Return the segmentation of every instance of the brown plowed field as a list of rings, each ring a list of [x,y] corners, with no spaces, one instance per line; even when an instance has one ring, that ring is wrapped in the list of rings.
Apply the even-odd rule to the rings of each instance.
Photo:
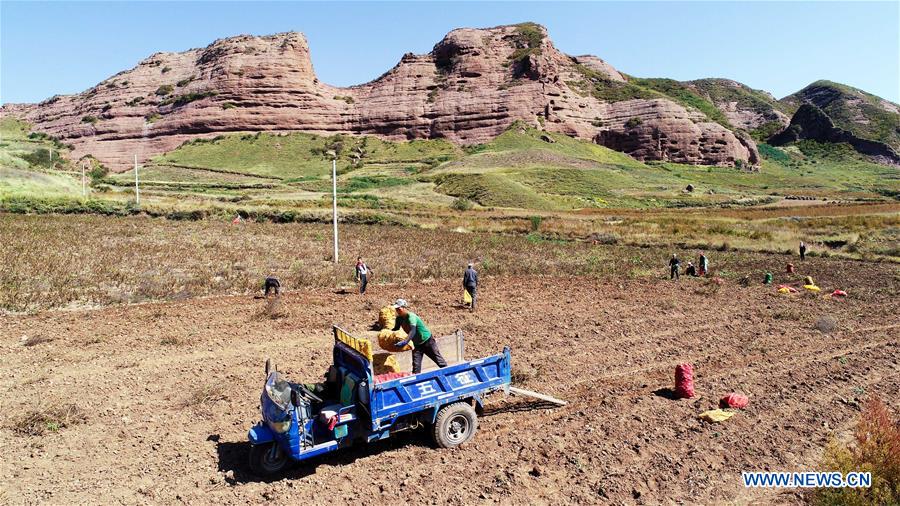
[[[78,311],[55,311],[0,318],[0,387],[2,391],[0,498],[13,503],[148,503],[239,504],[269,501],[276,504],[671,503],[763,503],[796,501],[798,496],[743,489],[741,470],[813,470],[829,437],[843,437],[854,422],[862,399],[875,392],[896,410],[900,388],[900,299],[883,295],[896,281],[895,265],[815,260],[802,266],[818,273],[823,289],[843,288],[852,294],[846,301],[833,301],[807,295],[776,296],[772,287],[726,284],[715,292],[697,279],[614,282],[554,277],[490,278],[482,285],[479,311],[470,314],[456,303],[458,279],[404,286],[373,286],[366,297],[311,290],[283,296],[284,316],[273,320],[265,314],[263,301],[245,297],[219,297]],[[511,347],[517,384],[570,400],[568,407],[550,410],[516,399],[490,398],[476,439],[456,450],[434,450],[423,435],[403,435],[379,445],[352,449],[292,469],[284,478],[266,483],[248,472],[246,430],[257,421],[264,359],[272,356],[294,381],[317,379],[330,361],[332,321],[363,335],[382,304],[405,296],[437,334],[463,329],[469,359]],[[27,411],[72,403],[87,414],[84,422],[35,436],[15,431]],[[726,422],[712,425],[696,417],[732,390],[750,395],[750,406]],[[675,401],[657,391],[672,386],[674,365],[685,360],[694,363],[697,399]],[[821,317],[833,318],[837,329],[825,334],[814,327]]]

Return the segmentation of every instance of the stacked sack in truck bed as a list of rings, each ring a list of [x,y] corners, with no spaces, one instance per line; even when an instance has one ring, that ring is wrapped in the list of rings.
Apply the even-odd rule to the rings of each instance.
[[[390,373],[397,373],[401,372],[399,364],[396,357],[388,353],[379,353],[374,354],[372,363],[375,376]]]

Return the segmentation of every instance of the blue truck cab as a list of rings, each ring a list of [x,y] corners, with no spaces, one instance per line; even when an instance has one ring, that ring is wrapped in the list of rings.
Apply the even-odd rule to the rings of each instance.
[[[293,384],[267,362],[266,380],[260,400],[261,421],[249,430],[251,470],[260,475],[277,475],[292,461],[302,461],[352,445],[386,439],[398,431],[428,428],[437,446],[445,448],[453,447],[472,439],[477,429],[477,414],[485,394],[499,390],[508,390],[511,379],[511,357],[509,347],[499,354],[471,361],[462,360],[463,338],[460,332],[444,339],[458,339],[459,358],[444,368],[430,369],[414,375],[396,374],[374,375],[372,344],[368,339],[358,339],[334,325],[333,361],[324,384]]]

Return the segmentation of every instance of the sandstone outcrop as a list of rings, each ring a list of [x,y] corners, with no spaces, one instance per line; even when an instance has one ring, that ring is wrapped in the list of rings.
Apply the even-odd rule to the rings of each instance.
[[[207,47],[178,53],[158,53],[80,94],[54,97],[38,104],[5,106],[2,113],[18,116],[34,124],[36,130],[47,132],[74,146],[74,156],[92,154],[115,170],[128,169],[135,155],[142,161],[174,148],[188,139],[241,131],[301,131],[325,134],[370,134],[392,139],[444,138],[463,145],[488,141],[519,120],[540,128],[592,140],[644,160],[666,160],[694,164],[754,166],[759,159],[752,139],[724,127],[698,111],[664,98],[641,98],[613,101],[602,100],[575,84],[584,82],[586,69],[603,85],[616,86],[629,79],[597,56],[570,57],[556,50],[543,27],[529,23],[487,29],[460,29],[450,32],[428,55],[405,54],[396,66],[372,82],[342,89],[318,81],[311,63],[308,44],[301,33],[286,33],[263,37],[241,36],[218,40]]]

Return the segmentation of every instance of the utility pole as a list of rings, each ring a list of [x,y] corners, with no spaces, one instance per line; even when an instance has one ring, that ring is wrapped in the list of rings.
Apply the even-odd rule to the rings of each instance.
[[[137,155],[135,153],[134,158],[134,164],[135,182],[135,186],[136,206],[137,204],[139,207],[140,201],[139,187],[138,170]]]
[[[86,162],[83,162],[81,167],[82,171],[82,194],[84,198],[86,195],[86,191],[85,172],[85,168]]]
[[[332,166],[333,192],[333,232],[334,254],[333,258],[336,265],[338,262],[338,222],[337,207],[336,184],[336,154],[334,155]]]

